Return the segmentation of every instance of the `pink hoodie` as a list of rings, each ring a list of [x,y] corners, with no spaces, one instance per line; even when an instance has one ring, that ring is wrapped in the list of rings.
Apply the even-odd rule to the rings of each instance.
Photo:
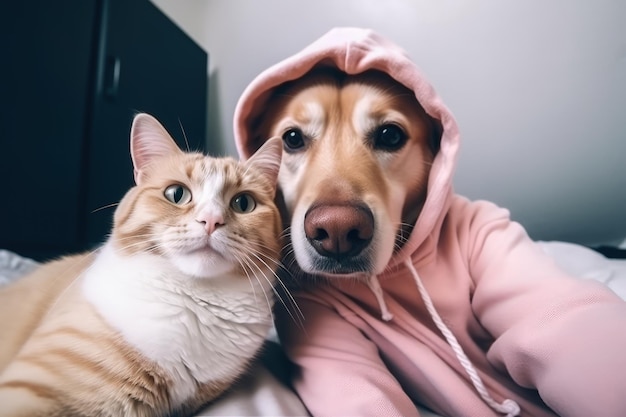
[[[388,269],[369,285],[341,280],[294,294],[304,315],[303,327],[282,310],[277,311],[277,329],[288,356],[298,367],[293,376],[294,386],[313,416],[419,416],[415,403],[422,404],[445,416],[519,415],[524,416],[626,416],[626,303],[600,284],[568,276],[530,239],[522,227],[509,219],[509,212],[485,201],[472,202],[452,192],[452,181],[459,145],[459,134],[454,117],[403,50],[370,30],[335,28],[302,51],[264,71],[245,90],[235,111],[235,137],[241,157],[249,157],[258,144],[253,143],[251,120],[263,112],[265,101],[276,86],[302,76],[318,64],[333,65],[351,75],[370,69],[382,70],[412,90],[428,114],[443,125],[441,146],[430,172],[427,200],[408,242],[392,259]]]

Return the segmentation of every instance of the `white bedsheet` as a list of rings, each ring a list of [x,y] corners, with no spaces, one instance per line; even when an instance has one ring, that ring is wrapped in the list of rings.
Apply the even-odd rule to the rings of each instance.
[[[295,393],[290,389],[286,380],[288,363],[275,340],[268,340],[267,346],[258,360],[246,375],[220,399],[206,407],[198,416],[308,416],[307,412]],[[625,300],[626,298],[626,260],[609,259],[590,249],[574,244],[562,242],[538,242],[544,251],[553,257],[560,266],[570,273],[583,279],[593,279],[605,284]],[[37,263],[8,251],[0,250],[0,285],[11,281],[35,268]],[[438,417],[435,413],[419,408],[423,417]]]
[[[605,284],[624,300],[626,300],[626,259],[610,259],[595,251],[580,245],[564,242],[553,241],[549,242],[539,242],[545,252],[552,256],[560,267],[570,274],[586,279],[591,279]]]

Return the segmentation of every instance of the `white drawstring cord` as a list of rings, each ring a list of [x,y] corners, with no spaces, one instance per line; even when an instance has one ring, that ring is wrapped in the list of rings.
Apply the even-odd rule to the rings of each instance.
[[[465,370],[476,390],[487,404],[496,411],[509,417],[513,417],[518,416],[521,410],[519,406],[514,400],[506,399],[500,404],[493,399],[488,392],[481,378],[458,342],[455,336],[445,324],[437,312],[432,301],[423,284],[420,277],[410,259],[408,259],[405,263],[414,276],[419,291],[423,301],[434,322],[453,350],[459,362]],[[380,290],[380,285],[376,279],[376,281]],[[381,299],[382,297],[382,289],[381,291]]]
[[[384,300],[383,296],[383,292],[377,277],[376,275],[371,275],[368,280],[367,284],[370,289],[374,294],[379,305],[381,310],[382,318],[385,321],[389,321],[394,317],[389,311]]]

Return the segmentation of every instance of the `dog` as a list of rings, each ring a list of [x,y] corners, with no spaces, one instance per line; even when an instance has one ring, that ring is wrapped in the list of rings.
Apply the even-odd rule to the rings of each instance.
[[[312,415],[419,415],[416,405],[421,404],[442,415],[529,415],[546,417],[556,415],[626,415],[626,402],[610,388],[626,386],[624,354],[626,339],[620,331],[626,324],[626,304],[608,289],[563,272],[510,216],[510,211],[486,200],[470,200],[453,191],[453,178],[461,140],[454,116],[404,49],[368,28],[334,28],[297,53],[266,69],[253,79],[240,98],[234,112],[234,138],[240,157],[249,157],[271,136],[283,139],[283,156],[278,178],[288,243],[282,257],[292,290],[275,311],[276,331],[285,353],[294,364],[291,382]],[[590,357],[603,359],[592,366],[581,366]],[[592,333],[594,344],[584,343]]]
[[[300,79],[281,86],[269,103],[259,130],[261,137],[281,136],[284,143],[284,154],[279,176],[279,182],[285,205],[284,216],[290,233],[292,254],[304,273],[329,277],[358,277],[381,273],[388,264],[393,252],[401,248],[424,203],[429,170],[436,152],[439,138],[436,123],[428,116],[411,91],[383,73],[373,70],[355,75],[325,70],[313,72]]]

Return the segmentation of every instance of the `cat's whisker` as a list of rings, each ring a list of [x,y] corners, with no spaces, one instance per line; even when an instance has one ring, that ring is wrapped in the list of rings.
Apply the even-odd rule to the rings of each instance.
[[[253,267],[261,273],[273,289],[273,285],[262,270],[253,262],[246,253],[241,253],[239,257],[238,252],[233,250],[233,252],[242,268],[250,280],[250,273],[256,279],[263,292],[267,302],[270,303],[270,301],[267,295],[263,286],[258,277],[253,271]],[[256,299],[256,292],[254,286],[252,288]],[[272,302],[269,306],[270,310],[272,309]]]
[[[119,237],[121,236],[116,236],[116,241],[121,242],[129,240],[149,239],[153,239],[159,236],[155,233],[148,233],[146,234],[135,234],[131,236]]]
[[[289,298],[290,303],[293,305],[301,319],[305,318],[295,299],[290,292],[287,287],[280,278],[277,273],[273,271],[265,261],[256,253],[251,253],[261,262],[269,269],[271,270],[277,281],[283,289]],[[283,305],[295,322],[296,318],[292,314],[289,308],[276,288],[272,286],[274,292]]]
[[[164,245],[157,243],[142,241],[138,241],[140,242],[135,242],[118,247],[116,250],[118,253],[127,250],[132,249],[136,249],[138,248],[148,253],[154,253],[158,251],[163,251],[163,249],[166,249]]]
[[[119,202],[114,202],[116,203],[113,203],[99,207],[95,209],[90,212],[91,214],[110,208],[115,207],[119,205]]]
[[[279,267],[281,266],[281,262],[276,258],[278,257],[274,255],[272,256],[268,255],[262,252],[258,253],[266,257],[268,261],[272,262],[274,265]],[[262,249],[265,249],[270,251],[273,249],[269,247],[268,246],[257,243],[257,246]]]
[[[274,284],[270,281],[264,273],[263,269],[252,260],[248,251],[247,251],[240,254],[245,263],[245,267],[247,267],[250,272],[256,277],[256,275],[253,270],[257,270],[263,275],[267,282],[273,289]],[[270,270],[272,270],[267,264],[263,265]],[[252,254],[253,256],[257,256],[253,253]]]
[[[295,255],[295,251],[293,247],[293,245],[289,244],[283,248],[283,257],[284,259],[288,259],[290,261],[288,266],[290,267],[293,266],[293,263],[296,262]]]
[[[297,271],[299,271],[299,268],[297,266],[297,262],[294,256],[284,256],[284,261],[288,261],[286,265],[285,264],[285,269],[291,272],[295,269]],[[294,267],[295,264],[296,266],[296,268],[292,268]]]
[[[280,239],[283,239],[290,238],[291,234],[291,227],[288,227],[284,229],[279,236]],[[288,239],[289,241],[291,240],[289,239]]]
[[[277,267],[277,269],[283,270],[288,273],[289,273],[285,266],[277,257],[268,255],[262,252],[258,252],[257,256],[262,256],[269,262],[270,262]],[[263,262],[260,258],[259,260]]]
[[[297,303],[289,288],[277,273],[273,272],[274,275],[283,293],[284,293],[295,310],[295,315],[287,304],[280,292],[274,286],[274,292],[281,303],[294,322],[300,324],[298,325],[303,326],[304,314]],[[282,270],[291,275],[290,269],[281,262],[278,261],[274,258],[263,253],[253,254],[258,260],[268,266],[268,264],[259,256],[264,256],[270,261],[274,263]]]
[[[293,320],[300,325],[302,325],[301,319],[294,316],[281,295],[274,285],[271,285],[271,282],[263,270],[253,263],[254,267],[259,270],[261,275],[271,286],[272,291],[288,313]],[[273,276],[278,280],[280,280],[277,274],[270,270]],[[301,312],[294,299],[293,303],[297,309],[300,313],[301,316],[302,314]],[[258,275],[257,278],[258,280]]]
[[[258,303],[256,292],[256,290],[253,283],[251,278],[250,273],[244,264],[244,260],[240,259],[237,255],[237,254],[233,252],[233,255],[246,275],[247,278],[251,285],[252,290],[254,299]]]
[[[247,175],[250,168],[250,166],[247,166],[243,172],[242,175],[243,176],[245,177]]]
[[[264,273],[259,266],[252,262],[245,254],[241,254],[245,256],[243,256],[240,262],[242,262],[249,268],[252,275],[257,281],[263,293],[267,303],[269,311],[273,311],[272,310],[273,303],[268,296],[257,274],[252,271],[252,267],[255,267],[264,278],[270,285],[273,290],[273,286],[271,282]],[[245,274],[249,277],[248,273]],[[254,289],[254,285],[252,288]],[[244,269],[245,271],[245,266]]]
[[[178,119],[179,125],[184,139],[187,152],[190,152],[190,148],[188,139],[181,121],[179,117]]]

